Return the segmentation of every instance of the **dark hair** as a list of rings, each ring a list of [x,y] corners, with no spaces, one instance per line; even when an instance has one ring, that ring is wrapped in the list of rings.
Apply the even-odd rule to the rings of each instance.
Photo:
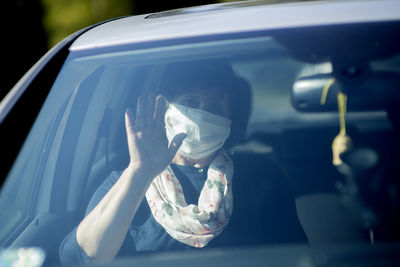
[[[168,65],[164,74],[164,78],[160,86],[160,91],[169,101],[184,93],[189,93],[193,90],[199,90],[208,88],[212,88],[216,90],[220,90],[222,94],[229,96],[229,105],[231,113],[230,115],[232,123],[230,136],[226,141],[224,147],[228,149],[245,140],[248,121],[251,109],[251,88],[248,82],[234,73],[231,66],[226,60],[215,59],[211,60],[202,60],[186,62],[173,63]]]

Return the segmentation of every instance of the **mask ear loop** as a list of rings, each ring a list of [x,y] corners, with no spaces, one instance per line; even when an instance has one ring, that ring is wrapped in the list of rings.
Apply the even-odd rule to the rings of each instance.
[[[338,166],[343,164],[341,157],[342,154],[352,149],[353,145],[352,139],[350,137],[346,132],[346,120],[345,120],[347,109],[347,96],[344,92],[339,91],[337,95],[338,111],[339,114],[340,130],[338,134],[334,139],[332,143],[332,152],[333,160],[332,162],[334,166]],[[335,81],[332,77],[327,83],[323,89],[320,103],[323,105],[325,104],[328,93],[329,90]]]
[[[324,87],[322,92],[321,101],[320,99],[320,104],[323,105],[326,103],[326,100],[328,93],[329,90],[335,81],[335,79],[333,78],[331,78]]]

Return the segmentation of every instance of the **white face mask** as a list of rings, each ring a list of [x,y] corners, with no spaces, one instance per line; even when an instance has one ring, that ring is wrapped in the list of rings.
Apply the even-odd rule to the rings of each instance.
[[[187,135],[178,151],[179,154],[187,158],[198,160],[206,158],[211,155],[223,146],[225,140],[229,137],[231,122],[230,120],[202,110],[192,108],[177,104],[170,104],[165,115],[165,119],[166,135],[170,143],[176,134],[183,133]]]

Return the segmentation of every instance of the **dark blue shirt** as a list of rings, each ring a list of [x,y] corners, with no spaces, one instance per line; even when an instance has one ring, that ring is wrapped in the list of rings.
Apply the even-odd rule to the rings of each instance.
[[[232,187],[233,191],[233,202],[234,211],[227,226],[222,233],[208,244],[206,248],[219,247],[241,247],[285,243],[308,242],[298,219],[294,199],[286,182],[286,177],[282,169],[269,159],[258,155],[238,154],[233,157],[235,168]],[[126,256],[141,252],[195,249],[177,241],[168,235],[164,229],[156,222],[151,213],[146,200],[144,200],[137,212],[122,246],[117,256]],[[181,184],[188,204],[197,204],[198,198],[207,176],[207,169],[198,169],[193,167],[172,165],[173,170]],[[60,247],[60,259],[62,263],[71,265],[90,261],[89,257],[81,250],[76,241],[76,228],[64,240]],[[120,176],[122,172],[113,172],[96,191],[89,204],[86,213],[91,211],[110,189]]]
[[[168,250],[175,250],[190,249],[192,248],[176,240],[169,235],[160,224],[158,224],[152,215],[148,206],[146,199],[144,199],[139,208],[131,225],[123,245],[120,250],[118,256],[131,255],[137,252],[144,252]],[[170,165],[182,186],[187,204],[195,204],[196,206],[201,191],[207,178],[207,168],[197,168],[189,166]],[[77,227],[65,237],[60,247],[60,259],[62,264],[73,264],[86,263],[91,260],[79,246],[76,239],[76,232]],[[90,201],[86,211],[86,216],[96,206],[116,182],[119,178],[122,172],[113,171],[106,179],[95,192]]]

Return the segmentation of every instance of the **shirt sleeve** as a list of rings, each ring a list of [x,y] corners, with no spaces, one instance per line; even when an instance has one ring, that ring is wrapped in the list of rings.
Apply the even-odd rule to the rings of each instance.
[[[76,227],[65,237],[60,246],[59,253],[60,260],[63,266],[64,265],[72,265],[84,263],[88,263],[90,261],[90,257],[82,250],[78,244],[76,239],[76,235],[77,227]]]
[[[86,263],[90,262],[91,258],[84,252],[78,244],[76,237],[77,225],[64,239],[61,244],[59,250],[59,254],[60,262],[64,265],[72,265],[77,264]],[[87,207],[85,216],[93,210],[96,206],[116,182],[119,178],[122,172],[113,171],[98,188],[92,197]]]

